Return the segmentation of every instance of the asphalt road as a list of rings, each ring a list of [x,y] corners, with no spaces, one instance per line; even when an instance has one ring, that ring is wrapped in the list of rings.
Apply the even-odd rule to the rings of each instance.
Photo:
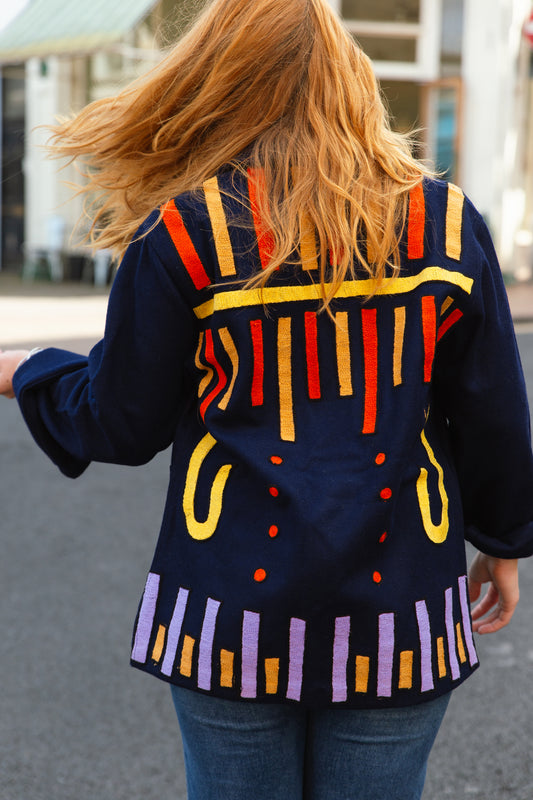
[[[131,627],[156,539],[168,474],[168,454],[161,454],[147,467],[133,469],[94,464],[77,482],[64,478],[34,445],[19,416],[16,404],[0,399],[0,530],[2,549],[0,564],[1,707],[0,720],[0,800],[180,800],[186,796],[178,730],[167,686],[129,667]],[[533,760],[530,753],[533,736],[533,562],[522,562],[522,601],[512,626],[495,636],[478,639],[482,668],[454,696],[431,758],[424,800],[533,800]],[[533,333],[520,335],[519,339],[530,395],[533,400]]]

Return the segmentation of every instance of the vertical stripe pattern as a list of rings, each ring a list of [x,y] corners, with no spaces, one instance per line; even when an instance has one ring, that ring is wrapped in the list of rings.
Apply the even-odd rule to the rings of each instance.
[[[263,340],[262,324],[261,320],[250,320],[250,328],[252,344],[253,364],[251,395],[252,406],[261,406],[263,402],[264,359]]]
[[[335,632],[333,650],[332,677],[332,698],[333,702],[344,702],[347,698],[347,668],[349,652],[350,620],[349,616],[335,618]]]
[[[423,185],[422,182],[411,190],[409,197],[408,238],[408,259],[414,259],[423,258],[424,254],[425,211],[425,203]]]
[[[198,688],[206,690],[211,690],[212,672],[212,655],[216,621],[220,605],[220,602],[208,597],[206,604],[199,645],[198,662]]]
[[[313,312],[305,312],[304,321],[305,319],[305,332],[306,354],[307,368],[308,394],[310,399],[320,399],[321,396],[320,383],[317,332],[317,315]]]
[[[437,333],[436,328],[437,321],[435,300],[435,296],[424,296],[422,299],[422,322],[424,346],[424,380],[427,384],[431,381],[433,365],[435,354]]]
[[[161,672],[163,675],[170,676],[173,668],[183,623],[184,617],[189,595],[189,590],[180,587],[168,631],[167,642]]]
[[[434,689],[432,661],[432,647],[429,617],[425,601],[418,601],[416,604],[416,613],[419,632],[420,650],[421,688],[422,693]]]
[[[351,368],[351,359],[348,312],[338,312],[335,316],[336,353],[340,396],[351,396],[353,391]]]
[[[197,253],[193,243],[187,231],[179,210],[177,208],[174,200],[170,201],[161,208],[162,218],[173,243],[196,289],[200,290],[209,286],[211,282]]]
[[[147,658],[148,650],[154,619],[159,590],[160,576],[154,573],[149,573],[147,579],[141,604],[136,628],[131,658],[138,663],[145,663]]]
[[[361,311],[362,317],[362,324],[364,359],[365,394],[364,403],[364,419],[362,433],[367,434],[374,433],[376,428],[377,410],[378,376],[378,345],[377,322],[377,309],[364,309]]]
[[[393,612],[379,615],[378,632],[378,670],[377,693],[378,697],[390,697],[392,694],[392,676],[394,652],[395,641],[394,618]]]
[[[257,694],[258,645],[260,620],[260,614],[244,610],[243,615],[242,638],[242,664],[241,687],[241,696],[244,698],[255,698]]]
[[[448,184],[448,194],[446,220],[446,255],[450,258],[460,262],[462,254],[462,227],[464,200],[464,194],[456,185]]]
[[[297,701],[301,699],[305,642],[306,625],[306,621],[296,618],[291,618],[290,624],[289,643],[289,662],[288,685],[286,696],[289,699]]]
[[[278,373],[280,416],[280,436],[283,441],[295,441],[295,434],[293,404],[292,369],[291,317],[285,317],[278,320]]]
[[[208,211],[211,223],[216,252],[221,275],[225,277],[231,276],[236,274],[233,252],[221,196],[218,183],[218,179],[215,175],[214,177],[205,182],[203,186]]]

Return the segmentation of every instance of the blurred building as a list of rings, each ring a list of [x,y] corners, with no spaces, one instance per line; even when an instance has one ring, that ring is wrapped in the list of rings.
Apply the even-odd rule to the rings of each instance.
[[[419,154],[430,159],[446,177],[459,183],[484,214],[492,230],[504,269],[526,278],[531,267],[533,216],[533,90],[531,45],[523,30],[532,10],[531,0],[392,0],[329,0],[344,18],[348,28],[372,58],[397,127],[404,130],[418,128]],[[72,193],[63,181],[76,178],[72,168],[58,175],[56,163],[48,161],[36,145],[44,143],[47,132],[35,126],[51,124],[56,117],[114,92],[160,59],[163,46],[177,35],[187,13],[192,13],[203,0],[91,0],[33,0],[0,35],[0,65],[2,69],[2,215],[1,250],[3,266],[20,268],[24,258],[60,244],[71,262],[77,255],[76,243],[69,237],[81,209],[76,201],[65,204]]]

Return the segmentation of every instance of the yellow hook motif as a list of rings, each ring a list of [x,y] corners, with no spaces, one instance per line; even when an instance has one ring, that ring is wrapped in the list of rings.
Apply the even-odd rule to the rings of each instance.
[[[442,507],[441,522],[437,526],[432,522],[428,486],[428,470],[421,468],[419,477],[417,481],[417,494],[424,527],[426,534],[431,541],[438,544],[442,543],[446,540],[449,528],[448,497],[444,484],[444,475],[442,467],[438,462],[423,430],[421,434],[421,441],[425,448],[430,461],[437,471],[438,475],[438,486]]]
[[[200,522],[195,518],[194,502],[199,473],[205,459],[216,443],[216,441],[208,432],[193,451],[187,473],[183,498],[183,508],[185,515],[188,532],[193,539],[201,541],[209,539],[215,532],[221,514],[224,489],[232,467],[231,463],[223,465],[218,471],[214,479],[211,490],[208,516],[204,522]]]

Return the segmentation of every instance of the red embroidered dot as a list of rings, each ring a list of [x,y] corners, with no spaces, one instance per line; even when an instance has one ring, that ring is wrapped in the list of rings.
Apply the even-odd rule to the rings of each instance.
[[[272,497],[278,497],[279,493],[279,490],[275,487],[270,487],[269,491]]]
[[[279,531],[278,527],[274,525],[271,525],[269,529],[269,535],[271,538],[275,538],[278,535]]]
[[[379,539],[380,544],[381,543],[385,542],[386,539],[388,534],[386,533],[388,532],[384,532]]]
[[[381,583],[382,579],[382,578],[381,574],[377,571],[376,570],[373,574],[373,581],[377,584]]]
[[[392,496],[392,490],[388,487],[381,490],[380,495],[382,499],[387,500],[391,498]]]
[[[381,465],[384,463],[386,459],[386,455],[384,453],[380,453],[376,456],[375,461],[375,462],[377,465]]]
[[[254,576],[254,580],[257,582],[261,582],[265,580],[267,576],[267,574],[265,570],[261,568],[260,568],[255,571]]]
[[[281,457],[274,455],[270,459],[272,463],[276,465],[280,465],[283,463],[283,459]]]

